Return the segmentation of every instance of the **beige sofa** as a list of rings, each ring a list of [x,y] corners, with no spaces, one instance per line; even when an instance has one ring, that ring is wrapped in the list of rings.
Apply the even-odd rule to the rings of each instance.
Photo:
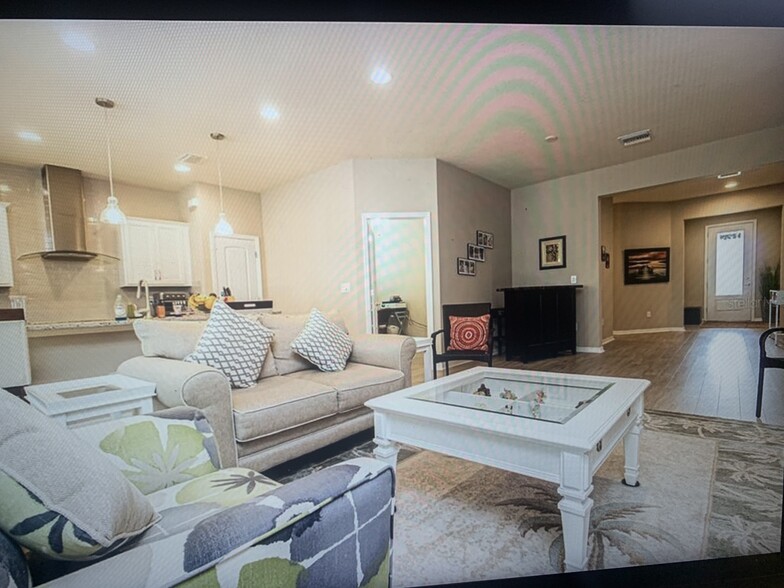
[[[411,363],[416,350],[415,341],[410,337],[394,335],[363,335],[352,337],[353,349],[345,370],[338,372],[322,372],[291,350],[290,344],[303,327],[308,315],[259,314],[255,318],[275,333],[270,351],[265,359],[258,382],[250,388],[232,389],[224,373],[207,366],[181,360],[195,349],[206,322],[143,320],[134,321],[134,329],[141,342],[143,355],[126,361],[117,368],[119,373],[156,383],[156,403],[161,407],[189,406],[201,409],[214,428],[223,465],[236,465],[262,471],[368,428],[373,425],[372,412],[363,405],[367,400],[411,385]],[[344,329],[343,321],[335,320]]]

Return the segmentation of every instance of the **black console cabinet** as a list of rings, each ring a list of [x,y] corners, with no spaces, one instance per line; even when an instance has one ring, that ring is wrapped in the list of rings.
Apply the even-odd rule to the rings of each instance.
[[[576,292],[580,285],[560,285],[505,288],[499,289],[504,295],[506,338],[506,360],[520,358],[523,362],[546,357],[552,357],[563,351],[570,351],[576,354]]]

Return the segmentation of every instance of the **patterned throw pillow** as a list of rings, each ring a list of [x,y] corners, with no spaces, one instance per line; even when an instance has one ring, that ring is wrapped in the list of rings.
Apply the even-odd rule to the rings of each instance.
[[[218,299],[212,309],[209,319],[195,351],[184,358],[184,361],[208,365],[221,371],[228,377],[233,388],[246,388],[252,386],[257,381],[266,355],[273,337],[273,333],[261,325],[257,320],[241,316],[222,301]]]
[[[466,317],[450,316],[450,343],[447,350],[476,351],[488,352],[488,334],[490,319],[490,315],[486,314],[478,317]]]
[[[0,396],[0,413],[4,416],[0,431],[0,529],[15,541],[34,551],[56,559],[75,560],[97,559],[114,551],[144,532],[160,518],[149,501],[97,450],[65,428],[55,423],[28,404],[12,395],[2,392]]]
[[[291,349],[312,363],[322,371],[340,371],[344,369],[351,354],[353,344],[348,335],[336,325],[330,321],[320,312],[315,307],[312,311],[304,328],[291,344]]]

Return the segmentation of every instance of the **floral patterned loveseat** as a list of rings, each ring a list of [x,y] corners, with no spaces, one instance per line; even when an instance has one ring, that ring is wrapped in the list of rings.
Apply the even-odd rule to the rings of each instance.
[[[2,517],[18,516],[13,528],[0,531],[0,586],[201,586],[388,586],[390,575],[394,474],[387,464],[368,458],[352,459],[284,485],[245,467],[221,468],[213,433],[202,413],[192,408],[177,408],[67,431],[99,449],[151,503],[160,518],[144,532],[105,557],[94,557],[89,561],[58,561],[64,539],[73,542],[81,538],[76,527],[70,529],[55,505],[39,505],[44,512],[5,512]],[[39,551],[21,547],[24,533],[48,532],[48,543]]]

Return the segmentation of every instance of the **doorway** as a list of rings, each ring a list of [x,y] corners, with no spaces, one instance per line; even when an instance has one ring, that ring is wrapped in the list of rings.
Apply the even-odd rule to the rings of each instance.
[[[263,294],[258,237],[250,235],[234,235],[227,237],[211,235],[212,245],[213,291],[217,293],[225,287],[229,287],[236,300],[259,300],[263,298]]]
[[[705,269],[705,298],[706,320],[710,321],[739,322],[752,320],[755,295],[754,270],[756,266],[755,254],[756,248],[756,220],[734,222],[706,226]]]
[[[427,337],[434,330],[432,278],[432,257],[430,219],[430,212],[412,212],[408,213],[363,213],[362,225],[365,290],[366,329],[368,333],[380,333],[403,334],[415,337]]]

